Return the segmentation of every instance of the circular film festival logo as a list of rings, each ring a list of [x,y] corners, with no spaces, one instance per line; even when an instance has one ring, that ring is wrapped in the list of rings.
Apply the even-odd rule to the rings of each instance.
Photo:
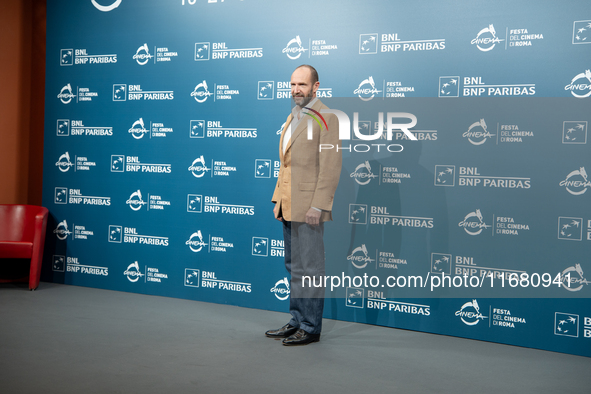
[[[204,80],[203,82],[197,85],[196,86],[194,90],[191,94],[191,98],[192,96],[198,103],[202,103],[206,101],[209,96],[213,95],[213,93],[209,92],[207,82]]]
[[[153,56],[149,53],[149,49],[146,43],[145,44],[141,46],[137,49],[136,53],[133,57],[133,59],[137,61],[137,63],[141,65],[145,65]]]
[[[474,212],[472,212],[465,216],[464,220],[459,223],[459,227],[463,227],[466,232],[467,233],[474,236],[480,234],[484,229],[492,227],[490,225],[486,225],[484,221],[480,210],[478,209]]]
[[[207,171],[210,171],[210,167],[209,169],[205,164],[205,160],[202,154],[201,156],[193,161],[191,166],[188,169],[195,177],[200,178],[204,176]]]
[[[573,96],[579,98],[585,98],[591,96],[591,70],[586,70],[585,72],[577,75],[572,79],[570,84],[566,85],[564,89],[566,90],[570,90]]]
[[[91,0],[92,4],[99,10],[103,12],[107,12],[112,10],[116,8],[121,4],[122,0],[117,0],[113,2],[109,5],[103,5],[99,4],[96,0]],[[105,2],[108,0],[104,0],[101,2]]]
[[[135,263],[130,264],[124,272],[123,274],[127,277],[130,282],[137,282],[144,274],[140,273],[139,265],[137,261],[133,262]]]
[[[71,102],[72,98],[76,97],[77,96],[73,94],[72,89],[70,84],[66,84],[60,91],[60,92],[57,97],[60,99],[63,104],[67,104]]]
[[[561,279],[562,286],[567,290],[573,292],[580,291],[584,285],[589,285],[590,283],[583,275],[583,271],[579,263],[574,266],[568,267],[562,272]],[[579,277],[574,276],[572,273],[576,273]]]
[[[376,88],[374,80],[372,76],[371,76],[364,80],[359,84],[358,88],[354,90],[354,94],[358,95],[359,98],[364,101],[368,101],[374,98],[375,95],[382,91]]]
[[[207,246],[207,243],[203,242],[202,232],[199,229],[196,233],[195,231],[186,242],[186,243],[193,252],[200,252],[204,246]]]
[[[347,258],[353,265],[355,267],[359,269],[366,268],[367,264],[375,261],[369,257],[367,249],[365,244],[363,244],[359,247],[355,248],[352,252]]]
[[[505,40],[500,38],[496,37],[496,32],[492,24],[482,30],[478,33],[477,37],[472,40],[471,43],[473,45],[475,44],[479,50],[485,52],[489,51],[493,49],[497,43]]]
[[[126,202],[127,206],[128,204],[132,210],[136,211],[140,210],[143,205],[148,204],[142,200],[142,195],[140,190],[136,190],[138,191],[132,193],[129,198]]]
[[[55,165],[56,165],[61,172],[67,172],[70,168],[70,167],[74,165],[70,160],[69,152],[65,152],[67,153],[62,154],[59,158]]]
[[[66,220],[64,220],[58,224],[56,228],[53,232],[56,234],[57,238],[61,240],[65,240],[71,232],[68,230],[68,226]]]
[[[474,145],[480,145],[486,142],[487,138],[491,138],[496,135],[488,133],[486,122],[485,124],[484,118],[479,121],[474,123],[469,127],[468,131],[464,132],[463,135],[464,138],[468,138],[469,142]]]
[[[378,176],[372,173],[371,168],[369,161],[365,161],[365,162],[360,164],[356,167],[355,171],[350,174],[350,177],[354,178],[356,182],[360,185],[365,185],[369,183],[372,179]]]
[[[288,279],[286,277],[276,282],[275,286],[269,290],[276,296],[276,298],[282,301],[286,300],[289,297],[290,293],[290,288]]]
[[[586,189],[591,187],[591,183],[588,179],[588,177],[584,167],[579,167],[581,169],[570,172],[567,176],[565,180],[561,181],[559,185],[566,188],[569,193],[573,195],[582,195],[588,190]]]
[[[135,139],[139,139],[143,138],[144,134],[149,132],[149,130],[145,129],[143,118],[140,118],[140,119],[134,122],[132,126],[128,131]]]
[[[291,59],[294,60],[299,58],[303,52],[307,51],[308,50],[302,47],[302,42],[299,36],[299,35],[294,38],[290,40],[286,46],[282,51],[284,53]]]
[[[470,302],[463,304],[460,310],[455,312],[455,316],[458,316],[466,325],[473,326],[477,324],[482,320],[488,318],[487,316],[483,316],[480,311],[480,307],[475,299]]]

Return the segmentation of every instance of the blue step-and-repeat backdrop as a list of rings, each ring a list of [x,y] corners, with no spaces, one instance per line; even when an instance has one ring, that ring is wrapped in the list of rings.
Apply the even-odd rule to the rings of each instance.
[[[271,197],[279,170],[279,135],[290,109],[290,75],[296,66],[309,63],[318,69],[321,84],[317,95],[331,108],[341,111],[342,146],[321,148],[342,150],[343,166],[331,223],[326,224],[326,317],[591,356],[591,179],[591,145],[588,129],[591,117],[591,4],[587,1],[400,1],[124,0],[48,1],[43,203],[51,213],[42,279],[53,282],[282,311],[288,311],[289,279],[283,264],[283,237],[280,224],[273,218]]]

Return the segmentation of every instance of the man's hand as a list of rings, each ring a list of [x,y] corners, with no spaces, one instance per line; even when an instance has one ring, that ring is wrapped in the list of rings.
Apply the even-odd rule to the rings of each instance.
[[[278,208],[279,208],[277,204],[275,204],[273,211],[274,215],[277,220],[282,221],[282,218],[280,217],[278,217]]]
[[[321,212],[313,208],[310,208],[306,214],[306,223],[309,225],[314,226],[318,226],[320,222]]]

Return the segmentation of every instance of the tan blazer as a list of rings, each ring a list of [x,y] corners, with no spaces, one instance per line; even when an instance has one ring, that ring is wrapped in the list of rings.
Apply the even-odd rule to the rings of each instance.
[[[320,118],[314,114],[320,121],[322,129],[314,119],[307,115],[300,121],[296,129],[292,131],[291,137],[284,154],[283,149],[283,140],[287,129],[290,125],[292,118],[290,113],[281,135],[279,150],[281,165],[275,190],[272,198],[272,202],[279,204],[278,215],[287,221],[305,222],[305,215],[311,206],[322,210],[320,222],[332,220],[331,210],[340,175],[342,161],[341,152],[336,150],[340,143],[338,136],[338,118],[333,114],[322,114],[328,126],[328,131]],[[327,107],[318,100],[311,108],[319,112]],[[313,135],[309,141],[307,131],[308,119],[312,119]],[[323,149],[320,153],[320,144],[332,145],[333,149]]]

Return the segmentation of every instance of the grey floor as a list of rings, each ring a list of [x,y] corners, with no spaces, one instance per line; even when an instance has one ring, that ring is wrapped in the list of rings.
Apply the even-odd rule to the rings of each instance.
[[[29,292],[26,285],[0,284],[0,393],[361,393],[591,393],[591,358],[347,322],[325,320],[321,342],[301,347],[283,347],[279,341],[263,337],[266,329],[279,327],[286,322],[287,314],[231,306],[46,283],[42,283],[37,291]]]

